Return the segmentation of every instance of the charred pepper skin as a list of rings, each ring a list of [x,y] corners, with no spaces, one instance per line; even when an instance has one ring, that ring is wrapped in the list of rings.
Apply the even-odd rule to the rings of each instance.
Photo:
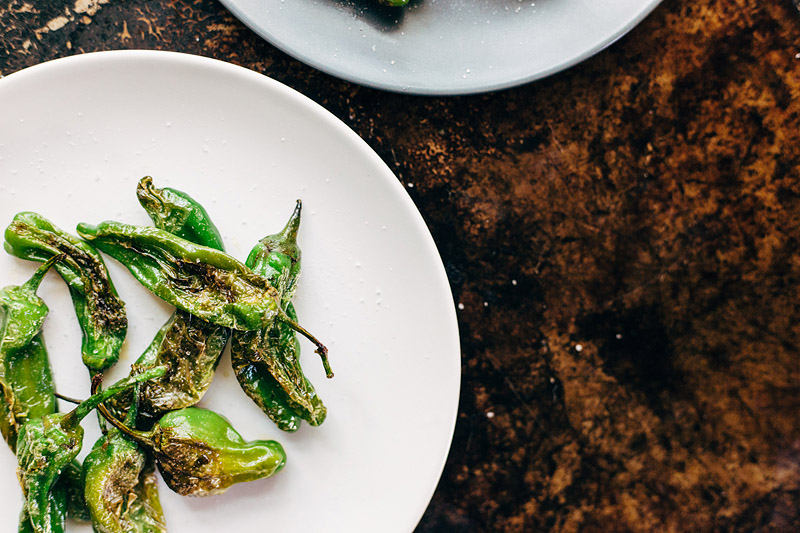
[[[29,281],[18,287],[6,287],[0,291],[0,390],[2,397],[0,404],[0,429],[11,450],[15,452],[19,428],[31,419],[39,418],[57,412],[57,406],[51,368],[41,329],[48,307],[36,294],[38,287],[47,271],[61,256],[54,256],[39,268]],[[77,520],[88,520],[88,513],[83,500],[80,482],[81,466],[77,461],[72,461],[66,468],[54,487],[50,499],[48,512],[53,515],[53,521],[58,522],[64,513]],[[29,520],[21,519],[20,524],[26,528],[30,525]]]
[[[96,442],[93,448],[84,460],[82,484],[94,531],[100,533],[157,533],[166,531],[165,519],[158,495],[153,460],[140,445],[124,436],[118,429],[112,428]],[[136,410],[133,406],[128,412],[127,423],[133,423],[136,418]]]
[[[302,417],[311,425],[316,426],[324,421],[327,411],[312,385],[304,375],[299,361],[300,345],[296,335],[292,328],[281,322],[277,321],[268,328],[253,332],[234,332],[231,347],[231,359],[233,368],[241,387],[250,398],[284,431],[297,431]],[[281,305],[292,320],[297,321],[295,310],[291,302],[300,272],[301,254],[297,241],[302,205],[298,199],[294,212],[281,232],[263,238],[249,254],[246,265],[269,280],[281,294]]]
[[[151,431],[145,432],[132,429],[113,417],[102,405],[100,412],[108,418],[109,422],[131,438],[151,450],[164,480],[173,491],[184,496],[204,496],[222,493],[235,483],[255,480],[271,476],[283,468],[286,458],[285,452],[278,442],[270,440],[245,441],[224,417],[210,410],[192,407],[169,412],[162,417]]]
[[[18,463],[17,476],[23,492],[24,504],[23,517],[27,514],[31,529],[37,533],[60,532],[64,530],[64,513],[53,513],[53,489],[65,468],[77,457],[82,445],[83,429],[80,425],[81,420],[104,401],[123,390],[143,381],[163,374],[164,369],[158,368],[133,378],[129,378],[93,395],[67,414],[53,413],[28,421],[20,430],[16,452]]]
[[[280,295],[267,279],[254,273],[242,263],[223,252],[208,247],[197,245],[156,228],[136,226],[107,221],[97,226],[79,224],[77,233],[123,264],[152,293],[178,308],[211,323],[237,330],[256,330],[267,327],[276,320],[284,322],[313,342],[329,377],[333,375],[327,359],[327,348],[312,335],[289,317],[280,305]]]
[[[140,417],[151,421],[143,427],[150,427],[165,412],[194,405],[202,398],[212,381],[217,364],[230,336],[230,329],[207,322],[181,310],[176,310],[161,330],[154,341],[135,364],[134,370],[138,371],[155,366],[167,366],[167,374],[162,378],[144,383],[139,389],[138,406]],[[204,207],[185,192],[170,188],[156,188],[150,176],[141,179],[137,188],[137,198],[156,227],[193,243],[224,251],[222,237]]]
[[[10,286],[0,289],[0,392],[2,396],[0,403],[0,431],[12,450],[16,450],[16,442],[19,429],[27,420],[55,412],[56,404],[54,386],[50,364],[41,330],[45,318],[49,311],[47,304],[35,293],[48,270],[62,256],[55,256],[42,265],[26,283],[20,286]]]
[[[63,231],[42,216],[31,212],[21,212],[16,215],[5,231],[5,250],[16,257],[36,261],[45,261],[61,253],[65,256],[54,267],[67,284],[83,335],[81,351],[84,363],[93,375],[112,366],[119,359],[119,353],[127,332],[127,322],[125,306],[120,299],[110,278],[103,259],[95,249],[84,241]]]
[[[145,383],[140,388],[138,403],[141,420],[147,428],[166,412],[194,405],[202,398],[212,382],[216,367],[230,336],[230,329],[211,324],[178,309],[164,326],[157,336],[160,340],[156,347],[152,345],[134,365],[133,370],[136,373],[155,366],[166,366],[169,370],[163,378]]]
[[[84,224],[78,225],[78,233],[99,249],[123,264],[152,293],[178,308],[209,322],[233,329],[254,330],[270,324],[279,314],[279,295],[266,279],[253,273],[242,263],[221,251],[189,242],[157,228],[130,225],[108,221],[95,226]]]
[[[213,223],[210,216],[202,205],[185,192],[171,188],[156,188],[151,177],[147,176],[140,180],[137,189],[137,196],[140,203],[147,213],[156,227],[191,242],[219,250],[224,252],[224,244],[219,231]]]

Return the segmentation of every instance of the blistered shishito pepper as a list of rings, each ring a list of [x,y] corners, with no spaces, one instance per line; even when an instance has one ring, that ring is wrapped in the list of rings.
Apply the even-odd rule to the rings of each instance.
[[[221,251],[192,243],[157,228],[131,225],[115,222],[104,222],[96,226],[80,223],[78,233],[99,249],[120,262],[151,292],[176,307],[215,324],[235,329],[254,330],[272,322],[279,313],[277,291],[263,278],[254,274],[239,261]]]
[[[36,292],[47,271],[61,256],[54,256],[43,264],[25,284],[18,286],[8,286],[0,290],[0,431],[11,449],[15,451],[18,430],[27,420],[55,412],[56,406],[54,386],[49,359],[40,331],[49,308]]]
[[[126,437],[117,428],[112,428],[97,441],[83,462],[83,483],[85,500],[89,508],[94,531],[100,533],[165,532],[166,528],[163,511],[159,500],[153,460],[140,445]],[[136,409],[133,405],[128,412],[126,423],[133,424],[136,418]]]
[[[120,300],[112,283],[101,255],[91,246],[84,241],[63,231],[42,216],[31,212],[23,212],[16,215],[6,230],[4,246],[7,252],[20,258],[37,261],[45,261],[56,255],[64,254],[64,258],[56,263],[54,267],[67,284],[83,335],[82,344],[82,359],[92,374],[101,372],[116,363],[127,331],[127,321],[124,303]]]
[[[140,180],[137,189],[137,197],[156,227],[194,243],[224,251],[224,247],[221,235],[203,206],[186,193],[172,188],[158,188],[154,186],[152,178],[147,176]]]
[[[241,330],[256,330],[269,327],[277,318],[314,342],[328,374],[332,376],[327,357],[327,348],[302,327],[288,317],[280,305],[280,295],[267,279],[254,273],[239,261],[219,250],[197,245],[156,228],[135,226],[114,222],[104,222],[96,226],[80,223],[77,230],[81,236],[93,243],[96,247],[122,263],[150,291],[169,303],[206,321],[229,328]]]
[[[312,385],[304,375],[299,361],[300,345],[294,330],[284,323],[277,321],[268,328],[253,332],[234,332],[231,347],[231,358],[233,369],[242,388],[251,399],[284,431],[296,431],[299,427],[300,417],[315,426],[321,424],[326,416],[326,409]],[[291,303],[300,271],[301,252],[296,240],[301,216],[301,203],[298,199],[295,210],[283,230],[279,233],[265,237],[255,246],[249,255],[245,264],[255,272],[266,277],[281,294],[281,304],[290,318],[297,322],[295,310]]]
[[[245,441],[224,417],[210,410],[192,407],[169,412],[160,419],[151,431],[139,431],[127,426],[113,417],[104,407],[100,406],[101,413],[108,418],[109,422],[135,441],[151,450],[164,480],[171,489],[181,495],[204,496],[223,492],[236,483],[255,480],[271,476],[284,466],[286,458],[284,450],[278,442],[270,440]]]
[[[77,460],[73,460],[64,470],[55,485],[53,490],[63,490],[65,494],[67,513],[68,517],[78,521],[88,522],[91,518],[90,513],[84,498],[82,464]]]
[[[164,369],[156,368],[135,377],[123,380],[105,390],[98,392],[75,407],[71,412],[64,414],[54,413],[30,420],[20,429],[16,452],[18,464],[17,474],[23,493],[25,507],[21,517],[30,521],[30,527],[37,533],[64,531],[64,513],[53,512],[54,493],[53,489],[63,472],[77,456],[82,446],[83,432],[80,422],[97,406],[114,395],[142,381],[163,375]]]
[[[165,366],[169,369],[164,377],[144,384],[140,389],[138,400],[141,420],[149,420],[153,422],[165,412],[193,405],[199,401],[208,389],[214,376],[215,369],[229,337],[229,329],[211,324],[178,309],[161,329],[151,345],[136,362],[133,366],[134,374],[155,366]]]
[[[149,419],[153,422],[165,412],[191,406],[198,402],[210,386],[216,366],[231,334],[228,328],[209,323],[181,310],[176,310],[148,348],[134,365],[134,372],[155,366],[165,366],[168,370],[164,377],[144,383],[139,389],[138,407],[142,418]],[[224,251],[224,246],[220,234],[207,212],[200,203],[184,192],[170,188],[156,188],[150,176],[140,179],[137,189],[137,197],[156,227],[193,243]]]
[[[62,256],[54,256],[40,267],[28,282],[18,287],[11,286],[0,290],[0,390],[2,394],[0,405],[0,429],[11,449],[16,452],[17,430],[29,420],[57,412],[57,406],[50,362],[40,330],[48,310],[46,304],[35,294],[47,270]],[[50,511],[57,517],[65,513],[77,520],[87,520],[88,516],[82,496],[82,488],[80,484],[81,464],[74,460],[67,467],[52,490]]]

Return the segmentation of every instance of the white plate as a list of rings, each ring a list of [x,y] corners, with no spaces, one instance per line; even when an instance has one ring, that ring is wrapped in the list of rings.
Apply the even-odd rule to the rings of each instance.
[[[432,95],[466,94],[501,89],[532,81],[565,69],[593,55],[624,35],[656,7],[660,0],[413,0],[404,9],[380,6],[377,0],[220,0],[232,13],[261,36],[290,55],[322,71],[353,82],[382,89]]]
[[[273,478],[237,485],[224,494],[207,498],[182,498],[161,484],[161,495],[170,531],[200,533],[267,528],[271,531],[411,531],[420,519],[439,480],[456,420],[460,373],[460,351],[454,305],[443,265],[423,219],[391,171],[359,137],[324,109],[287,87],[254,72],[214,60],[174,53],[137,51],[88,54],[35,66],[0,80],[0,216],[3,229],[18,210],[35,210],[73,233],[77,223],[112,219],[142,224],[150,222],[136,201],[135,186],[141,176],[153,175],[156,185],[184,189],[204,204],[224,236],[229,253],[243,259],[258,239],[283,227],[298,197],[305,203],[299,239],[304,263],[296,303],[300,321],[328,345],[335,377],[328,381],[310,344],[304,341],[303,367],[328,407],[328,419],[318,428],[303,427],[296,434],[281,433],[239,389],[225,354],[212,387],[201,404],[226,415],[247,439],[276,438],[286,447],[288,465]],[[39,292],[52,309],[44,328],[59,393],[84,398],[88,393],[88,374],[80,363],[79,332],[65,285],[55,273],[49,273]],[[122,377],[172,310],[145,291],[120,264],[108,259],[112,277],[129,310],[130,329],[121,360],[110,377]],[[0,451],[0,531],[11,531],[22,501],[12,454],[4,445]],[[36,265],[1,253],[0,276],[3,285],[22,283]],[[87,421],[83,456],[99,434],[93,415]],[[90,527],[71,524],[71,530],[89,532]]]

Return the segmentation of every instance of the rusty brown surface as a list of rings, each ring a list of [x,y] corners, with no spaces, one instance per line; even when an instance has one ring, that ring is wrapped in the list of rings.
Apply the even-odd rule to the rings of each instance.
[[[267,74],[319,102],[360,134],[394,170],[425,218],[440,249],[457,303],[463,350],[461,404],[453,445],[442,479],[418,531],[635,531],[800,530],[800,132],[800,17],[789,2],[667,0],[619,43],[568,71],[515,89],[477,96],[434,98],[385,93],[332,78],[288,57],[252,33],[215,1],[15,0],[0,6],[0,72],[6,74],[49,59],[90,51],[126,48],[166,49],[215,57]]]

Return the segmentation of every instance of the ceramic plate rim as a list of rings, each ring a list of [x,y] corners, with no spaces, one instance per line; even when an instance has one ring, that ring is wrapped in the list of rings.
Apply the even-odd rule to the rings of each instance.
[[[424,96],[457,96],[484,93],[508,89],[536,81],[553,75],[577,65],[607,48],[623,37],[641,22],[660,4],[662,0],[642,0],[642,6],[638,13],[604,38],[595,42],[580,53],[572,56],[564,57],[562,61],[548,68],[539,70],[533,69],[528,73],[493,83],[465,83],[461,79],[446,86],[418,85],[407,85],[385,82],[331,65],[298,47],[294,47],[274,36],[243,11],[239,6],[237,0],[219,0],[221,4],[252,31],[278,49],[311,67],[340,79],[375,89],[406,94],[414,94]]]

